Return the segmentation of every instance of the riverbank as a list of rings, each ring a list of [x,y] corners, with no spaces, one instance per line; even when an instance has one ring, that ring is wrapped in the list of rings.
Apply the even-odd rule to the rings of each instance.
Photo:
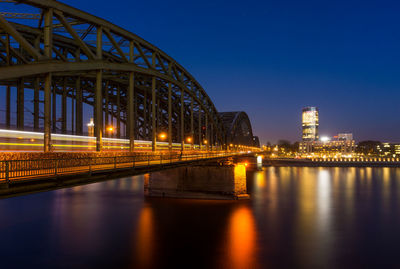
[[[379,158],[363,159],[313,159],[304,159],[274,158],[264,158],[263,161],[263,166],[285,166],[308,167],[400,167],[400,161],[393,160],[392,158],[384,159]]]

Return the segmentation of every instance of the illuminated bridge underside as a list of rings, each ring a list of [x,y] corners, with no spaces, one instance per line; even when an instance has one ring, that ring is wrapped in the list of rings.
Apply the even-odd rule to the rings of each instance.
[[[190,137],[190,144],[205,144],[223,147],[231,137],[238,137],[237,143],[241,143],[243,134],[231,134],[239,128],[230,129],[228,137],[225,125],[211,100],[198,82],[183,67],[161,50],[134,34],[107,21],[59,2],[50,0],[28,0],[16,1],[0,0],[2,7],[0,14],[0,88],[5,99],[5,118],[0,123],[6,127],[13,129],[44,132],[44,151],[51,151],[51,133],[83,135],[87,134],[86,123],[89,117],[94,117],[94,135],[96,139],[96,150],[102,150],[103,136],[129,139],[131,151],[134,147],[134,140],[151,140],[154,151],[158,134],[164,131],[171,149],[173,143],[182,143]],[[112,134],[105,129],[110,125],[115,126],[116,131]],[[16,112],[13,111],[13,97],[17,102]],[[244,145],[250,145],[247,140],[243,139]],[[248,121],[248,125],[252,137],[251,125]]]

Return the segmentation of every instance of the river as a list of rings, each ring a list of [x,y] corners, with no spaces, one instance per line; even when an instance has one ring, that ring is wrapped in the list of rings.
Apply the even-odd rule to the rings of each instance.
[[[213,201],[158,198],[145,198],[143,194],[143,175],[0,200],[0,268],[164,268],[367,268],[400,268],[399,244],[400,240],[400,168],[329,168],[307,167],[269,167],[259,172],[248,173],[247,187],[252,199],[245,201]]]

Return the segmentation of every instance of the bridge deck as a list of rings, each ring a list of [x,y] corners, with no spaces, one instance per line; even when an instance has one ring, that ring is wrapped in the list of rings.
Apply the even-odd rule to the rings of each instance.
[[[25,160],[14,160],[0,161],[0,183],[10,183],[32,179],[68,175],[75,175],[129,168],[144,168],[159,165],[164,165],[197,161],[236,155],[235,153],[209,153],[205,154],[194,154],[178,156],[176,155],[158,155],[136,156],[91,157],[85,158],[74,158],[68,159],[64,158]]]
[[[68,159],[64,158],[25,160],[14,160],[0,161],[0,196],[6,197],[18,194],[47,190],[75,185],[85,184],[116,177],[147,173],[153,171],[205,161],[231,157],[239,153],[232,153],[220,152],[222,153],[192,154],[179,156],[175,155],[121,156],[107,157],[72,158]]]

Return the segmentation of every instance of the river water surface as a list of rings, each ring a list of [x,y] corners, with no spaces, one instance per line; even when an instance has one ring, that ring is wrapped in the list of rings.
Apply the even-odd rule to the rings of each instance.
[[[400,268],[400,168],[319,168],[297,167],[269,167],[261,171],[248,174],[248,191],[252,198],[248,201],[211,201],[147,198],[143,197],[143,175],[65,189],[0,200],[0,268],[207,268]]]

